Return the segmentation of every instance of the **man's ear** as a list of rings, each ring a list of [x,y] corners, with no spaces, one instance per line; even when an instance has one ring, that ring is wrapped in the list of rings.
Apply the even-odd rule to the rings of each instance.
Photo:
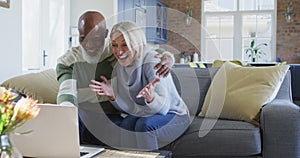
[[[105,31],[105,39],[107,37],[109,30],[107,28]]]

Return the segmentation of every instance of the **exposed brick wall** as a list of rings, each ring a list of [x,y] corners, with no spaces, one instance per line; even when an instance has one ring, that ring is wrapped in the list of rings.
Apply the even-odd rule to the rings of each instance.
[[[298,0],[293,0],[293,5],[295,16],[293,22],[287,24],[283,15],[286,10],[287,5],[289,1],[290,0],[277,0],[277,43],[277,48],[276,53],[277,51],[277,57],[291,64],[294,63],[300,63],[300,1]]]
[[[175,55],[178,59],[180,53],[184,51],[191,54],[195,51],[199,53],[199,60],[201,55],[200,53],[201,43],[201,31],[200,27],[201,19],[201,0],[162,0],[170,7],[168,19],[169,28],[169,41],[167,45],[161,46],[177,54]],[[286,24],[283,14],[285,11],[289,0],[277,0],[277,37],[276,56],[283,60],[287,61],[289,63],[300,63],[300,0],[293,0],[294,5],[294,12],[296,15],[292,23]],[[186,26],[184,22],[184,14],[181,14],[186,12],[187,4],[190,4],[190,8],[192,9],[194,21],[192,21],[192,25]],[[195,42],[192,45],[189,41]],[[200,25],[195,25],[196,22]]]
[[[186,54],[190,55],[196,52],[199,54],[198,59],[201,59],[200,55],[201,37],[201,24],[200,26],[201,18],[201,0],[188,0],[184,1],[180,0],[163,0],[169,7],[170,8],[168,12],[168,25],[169,33],[168,31],[169,41],[167,45],[168,47],[172,47],[173,51],[171,49],[171,51],[176,53],[175,57],[179,58],[179,54],[183,52]],[[187,4],[189,4],[190,8],[191,10],[192,8],[192,16],[194,19],[192,20],[191,25],[186,25],[185,20],[185,15],[187,8]]]

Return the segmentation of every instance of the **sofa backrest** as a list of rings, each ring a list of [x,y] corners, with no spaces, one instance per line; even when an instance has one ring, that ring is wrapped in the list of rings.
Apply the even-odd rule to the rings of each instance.
[[[297,80],[300,79],[300,64],[292,64],[290,65],[291,75],[291,80],[292,88],[293,96],[292,96],[294,101],[299,103],[300,101],[300,82]]]
[[[198,115],[202,108],[206,95],[207,92],[212,80],[219,68],[200,68],[180,67],[173,67],[171,73],[173,80],[178,91],[178,92],[187,105],[190,111],[190,116],[194,116]],[[291,100],[292,96],[291,87],[291,78],[290,71],[288,71],[277,94],[276,99],[286,99]]]
[[[190,111],[190,115],[198,115],[201,110],[205,97],[211,82],[218,69],[219,68],[201,68],[179,67],[173,67],[171,73],[176,87],[179,93],[188,106]],[[39,101],[39,103],[49,103],[56,104],[56,98],[58,91],[58,83],[56,79],[56,74],[54,69],[50,69],[38,73],[34,73],[17,76],[7,80],[0,85],[7,88],[11,88],[18,91]],[[285,99],[292,100],[291,81],[291,74],[289,70],[286,76],[276,97],[278,99]]]
[[[178,67],[174,67],[171,72],[173,79],[173,80],[178,91],[178,92],[183,99],[187,105],[189,109],[192,116],[198,115],[201,110],[205,97],[213,77],[216,73],[219,68],[200,68]]]
[[[291,71],[289,70],[286,75],[277,94],[275,98],[276,99],[283,99],[292,100],[292,92],[291,77]]]

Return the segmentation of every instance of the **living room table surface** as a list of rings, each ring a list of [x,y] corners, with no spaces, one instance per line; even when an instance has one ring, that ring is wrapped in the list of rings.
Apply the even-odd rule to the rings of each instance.
[[[170,158],[172,157],[172,153],[173,152],[164,150],[148,151],[143,151],[125,150],[121,150],[110,148],[105,147],[104,146],[105,150],[93,157],[96,158]]]

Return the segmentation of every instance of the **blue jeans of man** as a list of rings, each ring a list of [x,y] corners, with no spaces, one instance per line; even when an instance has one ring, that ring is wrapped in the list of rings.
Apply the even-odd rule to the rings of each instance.
[[[123,117],[120,116],[120,112],[116,111],[111,111],[115,109],[103,109],[106,107],[112,107],[111,103],[105,102],[100,103],[102,104],[104,108],[99,108],[101,104],[97,103],[93,103],[83,102],[85,103],[81,103],[78,109],[79,130],[80,144],[93,145],[115,145],[115,141],[108,139],[103,140],[103,136],[105,138],[115,138],[115,135],[119,134],[118,129],[114,128],[111,128],[113,123],[114,124],[118,126],[121,122],[123,118]],[[95,107],[99,107],[95,109],[92,108]]]
[[[88,129],[84,124],[80,118],[79,116],[79,128],[80,144],[87,145],[98,145],[105,146],[108,145],[104,143],[94,136]],[[107,116],[111,121],[117,125],[121,123],[122,119],[123,118],[119,115],[115,114],[110,114],[112,115],[107,115]]]

